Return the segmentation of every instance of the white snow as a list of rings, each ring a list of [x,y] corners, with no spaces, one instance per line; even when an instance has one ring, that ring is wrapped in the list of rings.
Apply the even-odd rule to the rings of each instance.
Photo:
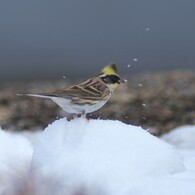
[[[176,146],[177,148],[182,149],[194,149],[195,151],[195,126],[189,125],[185,126],[183,126],[172,130],[170,133],[163,135],[165,136],[160,137],[167,142],[171,144]]]
[[[173,130],[169,133],[160,138],[173,145],[174,145],[183,156],[184,158],[184,164],[187,169],[195,171],[195,126],[190,125],[184,126],[175,129]]]
[[[10,184],[10,183],[13,177],[17,179],[24,176],[26,174],[30,167],[31,159],[33,151],[32,147],[29,141],[25,138],[23,136],[10,133],[3,131],[0,127],[0,189],[1,189]]]
[[[143,85],[144,84],[140,83],[136,86],[141,87],[143,87]]]
[[[87,120],[83,118],[76,119],[69,121],[65,118],[56,121],[45,129],[42,133],[36,134],[35,141],[31,143],[28,138],[22,135],[17,135],[0,130],[0,176],[4,175],[0,179],[0,194],[10,195],[23,194],[20,192],[25,192],[25,194],[64,195],[80,194],[85,195],[127,195],[131,194],[136,195],[187,195],[195,195],[195,151],[193,139],[194,127],[183,127],[179,130],[175,130],[159,139],[153,136],[140,127],[125,124],[119,121],[105,120]],[[188,144],[183,142],[191,142],[191,145]]]

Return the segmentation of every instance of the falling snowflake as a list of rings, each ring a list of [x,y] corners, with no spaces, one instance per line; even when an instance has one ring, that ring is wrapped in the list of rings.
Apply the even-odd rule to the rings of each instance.
[[[146,30],[144,31],[149,31],[151,29],[148,27],[144,29]]]

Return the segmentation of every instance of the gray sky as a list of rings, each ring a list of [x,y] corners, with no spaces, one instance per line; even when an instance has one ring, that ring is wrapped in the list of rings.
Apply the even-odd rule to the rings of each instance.
[[[63,74],[70,78],[75,76],[82,77],[96,74],[105,65],[110,62],[117,62],[122,73],[133,73],[141,71],[148,71],[174,69],[195,69],[195,25],[194,21],[195,15],[195,0],[92,0],[4,0],[0,0],[0,80],[7,79],[30,79],[61,78]],[[131,68],[127,68],[127,64],[131,64]],[[135,57],[139,61],[133,61]]]

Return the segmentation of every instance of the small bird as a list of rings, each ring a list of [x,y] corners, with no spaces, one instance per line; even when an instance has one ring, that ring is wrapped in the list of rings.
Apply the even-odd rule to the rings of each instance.
[[[52,100],[57,104],[65,111],[69,113],[76,114],[84,116],[88,113],[94,112],[95,111],[101,108],[109,99],[114,91],[119,85],[120,83],[124,83],[126,81],[121,79],[119,75],[117,73],[117,69],[116,64],[110,64],[106,66],[105,66],[99,74],[95,77],[89,79],[81,83],[59,90],[50,93],[36,94],[18,94],[16,95],[35,96],[33,97],[47,98]]]

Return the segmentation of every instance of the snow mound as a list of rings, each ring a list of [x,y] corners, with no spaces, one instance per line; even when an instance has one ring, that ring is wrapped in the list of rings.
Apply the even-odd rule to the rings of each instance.
[[[121,190],[121,186],[127,185],[128,187],[135,179],[146,177],[157,177],[178,172],[184,170],[183,160],[181,156],[173,147],[153,136],[146,131],[139,127],[128,125],[118,121],[104,120],[88,120],[81,118],[68,121],[64,118],[56,121],[47,127],[43,133],[39,136],[37,141],[34,146],[34,153],[32,161],[32,166],[38,181],[42,181],[44,177],[52,181],[58,178],[66,188],[72,186],[106,186],[106,190],[109,185],[113,192],[109,194],[121,194],[117,190]]]
[[[177,148],[184,149],[195,149],[195,126],[191,125],[187,125],[185,126],[179,127],[175,129],[174,128],[171,132],[164,135],[161,138],[167,142],[177,147]]]
[[[195,150],[187,145],[183,145],[184,148],[178,150],[177,145],[172,146],[157,138],[151,135],[140,127],[125,124],[119,121],[103,120],[88,120],[81,118],[68,121],[64,118],[56,121],[47,127],[44,132],[24,133],[16,134],[6,132],[0,129],[0,194],[7,195],[20,195],[24,194],[33,195],[39,195],[43,194],[48,195],[73,195],[77,194],[88,195],[127,195],[131,194],[136,195],[170,195],[174,194],[181,195],[195,195]],[[182,134],[169,133],[170,140],[175,139]],[[189,142],[189,139],[183,137],[182,142]],[[184,156],[184,163],[181,161]]]

